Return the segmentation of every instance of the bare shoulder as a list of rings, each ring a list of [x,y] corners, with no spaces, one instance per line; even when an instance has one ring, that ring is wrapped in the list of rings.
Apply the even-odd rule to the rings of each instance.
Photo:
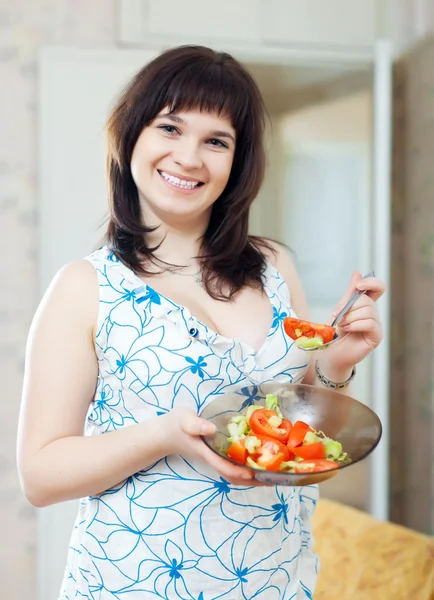
[[[63,315],[68,317],[71,321],[76,320],[84,321],[88,324],[94,326],[96,319],[98,304],[98,282],[96,270],[88,260],[75,260],[65,265],[56,273],[46,291],[36,314],[36,318],[45,313],[51,314],[51,318]]]
[[[96,272],[94,266],[87,260],[81,259],[79,260],[74,260],[66,264],[58,271],[53,280],[54,281],[56,280],[66,285],[74,283],[81,279],[86,285],[86,281],[89,285],[95,284],[96,278]]]
[[[266,239],[265,241],[270,248],[270,250],[265,247],[261,249],[263,253],[271,263],[287,281],[291,281],[294,276],[297,276],[297,272],[289,251],[285,246],[275,241]]]
[[[308,309],[306,299],[296,267],[288,249],[284,245],[272,240],[264,239],[269,248],[261,247],[260,250],[277,270],[287,284],[290,294],[292,307],[298,316],[304,319],[308,319]]]

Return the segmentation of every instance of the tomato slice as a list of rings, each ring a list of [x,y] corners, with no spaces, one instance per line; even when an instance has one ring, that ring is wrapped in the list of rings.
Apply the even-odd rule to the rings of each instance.
[[[326,459],[324,443],[320,442],[309,444],[294,447],[292,451],[295,455],[304,459]]]
[[[301,337],[313,338],[317,336],[321,337],[324,343],[330,342],[334,337],[336,331],[335,328],[328,325],[314,323],[290,317],[286,317],[284,320],[284,328],[286,333],[291,339],[295,340]]]
[[[255,436],[262,442],[260,447],[257,449],[257,453],[254,458],[257,465],[269,471],[278,471],[281,465],[284,460],[290,460],[290,450],[283,444],[277,440],[257,435]]]
[[[242,439],[232,443],[229,447],[227,451],[227,455],[233,460],[239,463],[244,465],[246,463],[247,455],[247,451],[244,445],[244,440]]]
[[[304,460],[299,462],[295,469],[295,473],[306,473],[327,471],[335,468],[339,466],[337,462],[326,459],[310,459],[308,460]]]
[[[278,453],[275,455],[268,452],[264,452],[264,453],[260,455],[256,462],[259,466],[264,468],[268,471],[280,471],[280,466],[284,460],[283,453]]]
[[[283,419],[279,427],[274,427],[269,423],[269,419],[274,416],[274,418],[278,416],[276,412],[272,410],[262,409],[253,411],[249,423],[252,430],[255,434],[262,435],[276,439],[283,443],[287,442],[293,424],[287,419]]]
[[[268,453],[275,454],[283,454],[283,461],[288,461],[293,459],[295,455],[286,445],[278,440],[257,434],[254,436],[261,441],[261,446],[257,450],[254,460],[260,464],[261,456]]]
[[[302,421],[297,421],[293,426],[290,433],[288,437],[287,444],[288,448],[292,449],[293,448],[301,445],[307,432],[312,429],[309,425]]]

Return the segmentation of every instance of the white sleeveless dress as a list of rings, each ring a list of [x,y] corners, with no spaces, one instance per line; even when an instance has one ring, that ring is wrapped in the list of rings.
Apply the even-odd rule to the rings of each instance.
[[[82,499],[72,535],[60,600],[133,600],[150,599],[215,600],[219,599],[298,600],[312,598],[317,575],[318,562],[313,550],[310,519],[317,500],[317,487],[240,487],[231,485],[205,464],[170,455],[101,494]],[[273,322],[267,338],[258,353],[246,344],[219,335],[194,318],[187,309],[174,303],[145,284],[104,247],[87,258],[98,272],[100,300],[96,344],[99,372],[97,390],[88,412],[85,429],[86,435],[99,435],[164,414],[176,406],[190,407],[199,413],[216,394],[234,392],[246,396],[246,407],[252,399],[251,385],[266,393],[269,382],[296,383],[303,378],[307,367],[306,354],[294,347],[282,328],[284,316],[292,315],[288,288],[279,273],[268,263],[264,278],[265,289],[273,308]],[[189,335],[191,327],[199,330],[196,340]]]

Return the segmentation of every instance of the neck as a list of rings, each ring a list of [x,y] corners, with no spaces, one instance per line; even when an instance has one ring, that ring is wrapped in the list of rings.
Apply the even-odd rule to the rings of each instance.
[[[161,244],[154,254],[157,259],[170,264],[182,266],[188,266],[190,265],[197,266],[197,261],[196,257],[200,252],[200,238],[193,236],[187,236],[184,232],[180,233],[172,230],[165,230],[164,237],[160,234],[158,241]],[[149,239],[149,244],[153,246],[155,241],[152,235]]]
[[[145,206],[142,202],[142,213],[146,224],[152,227],[157,227],[154,231],[147,234],[147,244],[151,247],[159,246],[153,255],[159,260],[174,265],[198,267],[198,262],[196,258],[200,253],[202,240],[208,224],[210,212],[204,213],[187,218],[171,215],[158,215],[153,212],[149,206]]]
[[[154,255],[158,260],[172,265],[187,266],[192,266],[195,270],[198,266],[197,256],[201,253],[201,241],[205,231],[205,227],[192,227],[188,228],[184,227],[180,228],[170,226],[166,223],[160,223],[156,230],[147,235],[147,242],[149,246],[159,246]]]

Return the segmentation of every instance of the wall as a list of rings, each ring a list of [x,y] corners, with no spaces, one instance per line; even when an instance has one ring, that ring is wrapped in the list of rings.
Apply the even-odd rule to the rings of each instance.
[[[122,12],[121,36],[124,43],[133,44],[174,43],[200,43],[211,44],[217,41],[227,46],[244,44],[253,46],[298,47],[302,44],[309,44],[314,48],[328,47],[334,49],[341,48],[370,49],[375,41],[378,31],[380,8],[385,0],[327,0],[326,8],[323,0],[236,0],[222,0],[205,3],[201,0],[182,0],[183,11],[178,10],[180,0],[120,0]]]
[[[328,142],[371,143],[372,135],[372,105],[371,90],[367,89],[321,105],[317,105],[298,111],[294,115],[290,115],[283,121],[284,135],[291,143],[316,142]]]
[[[393,231],[392,244],[393,257],[391,287],[392,296],[391,353],[391,516],[393,520],[417,530],[434,535],[434,318],[434,182],[432,160],[434,148],[434,104],[433,100],[434,78],[432,66],[434,59],[434,36],[407,55],[396,67],[394,117],[392,222]]]
[[[379,24],[379,33],[393,40],[396,57],[400,56],[420,41],[434,32],[434,3],[430,0],[381,0],[381,6]]]
[[[36,511],[26,503],[21,494],[15,466],[15,449],[16,429],[21,389],[25,343],[28,329],[38,298],[36,286],[38,269],[36,239],[37,217],[37,158],[36,154],[37,86],[38,82],[37,57],[40,45],[55,44],[97,46],[113,45],[115,35],[114,3],[107,0],[31,0],[3,2],[0,11],[0,78],[2,89],[2,103],[0,117],[0,219],[1,230],[0,247],[3,258],[1,262],[0,325],[0,379],[3,383],[2,414],[0,421],[0,522],[2,537],[0,548],[0,564],[1,598],[5,600],[32,600],[36,595],[36,569],[35,558],[36,536]]]

